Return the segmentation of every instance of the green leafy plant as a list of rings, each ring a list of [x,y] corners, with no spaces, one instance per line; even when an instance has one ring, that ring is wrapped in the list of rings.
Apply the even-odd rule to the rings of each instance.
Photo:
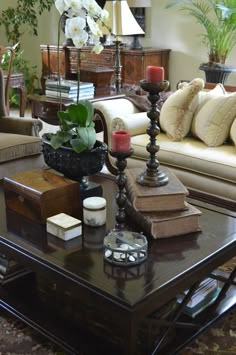
[[[8,7],[0,13],[0,28],[2,25],[5,29],[5,31],[9,46],[15,44],[13,43],[19,42],[20,38],[24,33],[29,32],[33,35],[38,36],[38,15],[40,15],[45,11],[49,11],[56,0],[16,0],[16,4]]]
[[[39,88],[39,81],[37,73],[37,66],[35,65],[31,65],[29,61],[27,61],[24,57],[24,51],[18,49],[18,45],[15,45],[15,52],[12,65],[12,72],[18,73],[22,73],[24,75],[25,85],[27,90],[27,94],[33,94],[35,91],[38,86]],[[19,95],[16,90],[11,88],[10,91],[9,97],[9,101],[10,105],[19,105]],[[6,51],[2,56],[1,61],[1,66],[3,70],[7,70],[8,68],[10,56],[10,52]]]
[[[94,111],[92,103],[86,100],[82,101],[82,100],[77,104],[71,104],[66,111],[59,111],[58,116],[60,124],[60,129],[55,133],[48,134],[47,137],[49,138],[51,146],[55,149],[65,146],[72,147],[75,152],[79,153],[83,151],[91,149],[94,145],[96,141],[96,134],[94,120],[93,122]]]
[[[205,33],[201,34],[204,43],[208,49],[209,55],[209,62],[212,62],[224,64],[236,43],[236,0],[172,0],[167,6],[167,8],[179,7],[180,10],[195,18],[196,22],[204,28]]]

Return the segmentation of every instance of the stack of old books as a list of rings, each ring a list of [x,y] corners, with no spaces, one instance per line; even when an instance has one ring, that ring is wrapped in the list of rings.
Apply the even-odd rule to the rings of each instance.
[[[139,168],[127,169],[126,172],[127,181],[126,186],[127,195],[126,212],[146,234],[156,239],[159,238],[165,238],[199,231],[201,229],[199,225],[199,217],[201,213],[197,208],[189,204],[186,200],[188,193],[188,191],[175,175],[168,169],[162,167],[161,170],[165,172],[169,178],[168,184],[158,187],[143,186],[137,183],[136,180],[137,176],[141,174],[143,170]]]
[[[185,314],[193,318],[195,317],[205,309],[211,305],[217,298],[219,294],[221,289],[218,285],[218,281],[214,279],[208,278],[202,281],[199,286],[193,294],[191,298],[188,303],[184,306],[183,311]],[[186,290],[182,293],[177,295],[177,303],[181,303],[185,297],[188,293],[189,290]]]
[[[45,93],[47,97],[56,98],[62,97],[64,99],[72,100],[76,101],[77,100],[78,92],[78,82],[73,80],[62,80],[60,81],[47,79],[45,85],[45,89],[46,87]],[[93,83],[91,82],[81,82],[80,80],[79,89],[79,100],[84,100],[93,99],[94,97],[95,87]]]

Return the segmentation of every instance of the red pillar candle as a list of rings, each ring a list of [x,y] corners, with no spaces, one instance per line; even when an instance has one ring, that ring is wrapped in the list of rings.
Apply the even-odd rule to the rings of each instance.
[[[163,67],[153,66],[147,66],[146,69],[146,81],[154,83],[161,82],[164,80],[164,69]]]
[[[115,152],[126,152],[130,151],[131,147],[131,136],[129,132],[125,130],[119,130],[117,131],[113,131],[112,134],[112,151]]]

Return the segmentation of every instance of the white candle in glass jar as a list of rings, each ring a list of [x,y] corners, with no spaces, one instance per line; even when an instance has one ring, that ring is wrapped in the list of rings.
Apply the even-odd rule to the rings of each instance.
[[[106,222],[106,201],[104,198],[100,197],[90,197],[83,200],[83,220],[85,224],[94,227],[101,226],[105,224]]]

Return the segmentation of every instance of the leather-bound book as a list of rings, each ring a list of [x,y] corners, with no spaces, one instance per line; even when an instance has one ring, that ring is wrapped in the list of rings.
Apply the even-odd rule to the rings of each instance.
[[[161,186],[155,187],[143,186],[136,182],[137,176],[143,172],[143,168],[134,168],[126,170],[126,175],[127,179],[126,188],[127,194],[130,200],[136,209],[140,211],[169,211],[182,210],[186,209],[185,199],[188,194],[188,190],[170,170],[162,167],[161,170],[167,174],[169,179],[168,185]]]
[[[199,217],[202,212],[195,207],[191,205],[186,203],[187,209],[180,211],[151,212],[141,212],[135,209],[131,202],[127,199],[126,208],[126,212],[129,217],[134,221],[147,236],[150,236],[156,239],[172,237],[185,234],[196,232],[201,230],[199,223]]]

